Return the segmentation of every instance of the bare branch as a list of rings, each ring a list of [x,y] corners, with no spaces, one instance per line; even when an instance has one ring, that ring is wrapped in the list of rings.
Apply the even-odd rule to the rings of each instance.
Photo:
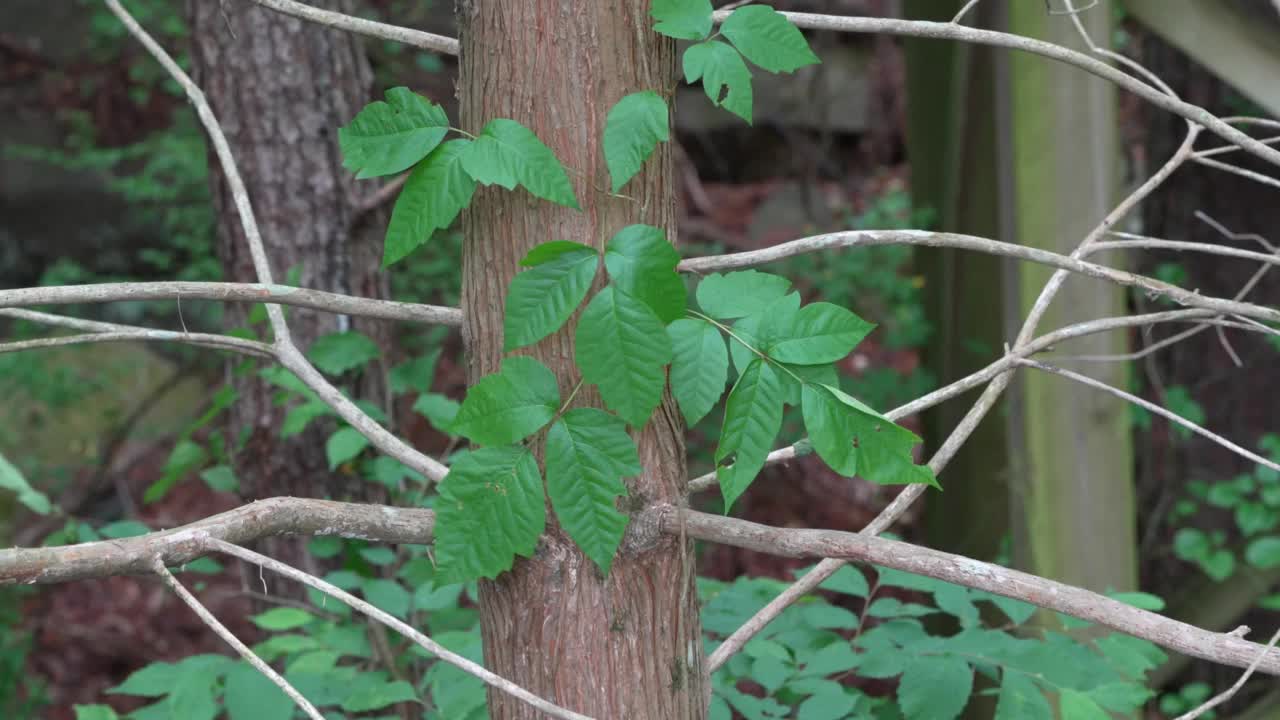
[[[325,581],[278,561],[222,540],[210,540],[211,547],[219,551],[276,572],[336,598],[368,616],[396,630],[445,662],[455,666],[500,691],[508,694],[551,716],[568,720],[591,720],[589,717],[560,707],[534,694],[514,683],[491,672],[482,666],[441,646],[430,638],[395,617]]]
[[[259,657],[227,628],[184,587],[169,571],[158,557],[153,559],[153,570],[197,615],[202,621],[231,646],[251,665],[285,693],[311,720],[325,720],[318,710],[285,679]]]
[[[1280,630],[1276,630],[1264,650],[1260,651],[1257,657],[1231,687],[1210,699],[1198,707],[1178,717],[1174,720],[1195,720],[1219,705],[1228,701],[1241,689],[1246,681],[1253,675],[1262,659],[1280,640]],[[1280,0],[1275,0],[1279,8]]]
[[[307,21],[346,31],[401,43],[429,51],[456,56],[459,52],[459,42],[454,39],[417,30],[364,19],[321,9],[292,0],[253,0],[260,5],[269,9]]]
[[[210,553],[209,540],[214,539],[243,543],[275,535],[335,536],[393,543],[426,544],[431,542],[435,515],[429,510],[289,497],[279,497],[259,501],[174,529],[155,532],[136,537],[56,547],[0,549],[0,584],[46,584],[119,575],[150,573],[153,558],[159,557],[169,568],[179,566]]]
[[[1280,181],[1273,177],[1224,162],[1216,160],[1198,154],[1192,156],[1192,160],[1203,165],[1228,172],[1275,188],[1280,188]]]
[[[456,308],[371,299],[290,286],[241,283],[169,281],[165,282],[114,283],[64,286],[51,286],[0,290],[0,308],[127,301],[182,300],[204,300],[245,303],[273,303],[353,316],[457,327],[461,325],[461,311]]]
[[[264,358],[275,358],[275,352],[272,346],[256,341],[214,334],[169,331],[133,326],[72,318],[45,313],[16,309],[0,309],[0,316],[7,317],[54,326],[87,331],[89,334],[0,343],[0,354],[24,350],[89,343],[138,341],[149,342],[179,342],[213,349],[237,352]]]
[[[785,557],[808,558],[820,557],[872,563],[1016,599],[1129,634],[1183,654],[1245,669],[1258,660],[1258,669],[1270,675],[1280,675],[1280,653],[1227,633],[1215,633],[1137,608],[1093,592],[1012,569],[874,535],[836,531],[771,527],[728,517],[669,507],[659,509],[662,532],[674,535],[683,531],[690,537]]]

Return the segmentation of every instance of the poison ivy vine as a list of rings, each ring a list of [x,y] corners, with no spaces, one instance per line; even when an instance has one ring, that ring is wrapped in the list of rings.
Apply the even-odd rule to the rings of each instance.
[[[455,457],[440,490],[435,539],[440,582],[451,583],[494,577],[510,568],[517,556],[531,556],[546,526],[547,499],[564,531],[607,574],[628,522],[617,500],[627,492],[625,480],[644,472],[630,432],[645,427],[668,387],[688,423],[696,423],[724,400],[723,425],[715,457],[726,513],[763,468],[781,428],[784,406],[799,406],[815,452],[837,473],[888,484],[937,483],[928,468],[914,464],[912,450],[920,439],[840,389],[834,364],[847,356],[875,327],[844,308],[825,302],[805,304],[786,278],[750,270],[705,276],[697,284],[692,307],[686,283],[676,270],[681,257],[660,228],[638,224],[622,228],[600,249],[567,240],[544,242],[528,252],[507,291],[503,349],[510,353],[543,341],[578,314],[574,342],[577,377],[567,398],[551,370],[533,358],[513,355],[471,388],[447,428],[475,446]],[[388,227],[383,262],[393,264],[450,224],[469,203],[477,183],[525,190],[536,197],[578,210],[578,203],[564,167],[532,131],[511,119],[492,119],[477,136],[451,127],[442,107],[404,88],[395,88],[360,112],[338,135],[346,166],[363,179],[410,171]],[[753,5],[734,10],[715,36],[709,0],[653,0],[655,32],[693,42],[682,58],[686,80],[701,80],[711,101],[751,122],[751,63],[770,72],[790,72],[818,61],[797,28],[770,7]],[[623,96],[607,113],[602,143],[613,195],[622,190],[670,133],[670,109],[656,89]],[[607,410],[571,407],[575,395],[585,384],[595,385]],[[603,263],[608,283],[588,298]],[[541,468],[533,447],[545,448]],[[464,137],[445,141],[451,131]]]

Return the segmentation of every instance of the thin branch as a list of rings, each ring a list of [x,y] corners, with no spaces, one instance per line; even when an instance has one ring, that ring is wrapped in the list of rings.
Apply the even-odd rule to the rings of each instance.
[[[1259,652],[1255,659],[1231,687],[1215,696],[1196,708],[1179,716],[1174,720],[1193,720],[1202,716],[1214,708],[1226,702],[1236,695],[1250,677],[1254,674],[1263,658],[1280,640],[1280,630],[1276,630],[1265,648]],[[1280,0],[1276,0],[1278,8],[1280,8]]]
[[[167,567],[181,566],[209,553],[208,541],[213,538],[239,544],[279,535],[332,536],[392,543],[427,544],[432,541],[434,514],[429,510],[289,497],[278,497],[259,501],[176,528],[128,538],[54,547],[0,549],[0,586],[14,584],[47,584],[111,576],[150,573],[152,559],[159,557]]]
[[[1108,234],[1130,239],[1113,242],[1098,242],[1091,245],[1087,254],[1116,249],[1163,249],[1181,252],[1194,252],[1246,259],[1265,264],[1280,266],[1280,254],[1259,252],[1205,243],[1166,240],[1139,236],[1129,233],[1112,232]]]
[[[153,559],[153,570],[197,615],[200,619],[233,648],[253,667],[265,676],[288,696],[311,720],[325,720],[324,716],[282,676],[266,663],[228,629],[183,586],[169,571],[158,557]]]
[[[433,52],[456,56],[459,52],[459,42],[455,39],[394,25],[364,19],[321,9],[292,0],[253,0],[258,4],[269,9],[307,21],[346,31],[397,42]]]
[[[262,358],[275,358],[275,352],[272,346],[260,342],[220,335],[200,333],[187,333],[159,330],[139,329],[131,331],[100,332],[0,343],[0,354],[81,344],[116,342],[174,342],[191,344],[207,348],[241,353]]]
[[[1274,188],[1280,188],[1280,181],[1273,177],[1224,162],[1201,156],[1193,155],[1191,159],[1200,164],[1234,174]]]
[[[1115,396],[1184,427],[1193,432],[1258,464],[1276,471],[1280,473],[1280,464],[1236,444],[1172,412],[1159,405],[1095,379],[1070,370],[1024,358],[1017,360],[1018,364],[1054,374],[1103,391]]]
[[[957,13],[950,22],[954,24],[959,24],[963,18],[971,9],[977,5],[980,0],[969,0]]]
[[[402,621],[328,582],[273,559],[222,540],[210,540],[211,547],[217,550],[278,573],[331,596],[404,635],[429,652],[500,691],[508,694],[544,713],[567,720],[591,720],[589,717],[560,707],[534,694],[513,682],[493,673],[482,666],[460,655],[453,653]]]
[[[1280,675],[1280,653],[1227,633],[1215,633],[1135,607],[1097,593],[1016,570],[912,544],[868,535],[838,531],[771,527],[739,519],[668,506],[659,509],[661,531],[672,536],[683,531],[690,537],[783,557],[804,558],[820,557],[870,563],[929,577],[1023,601],[1128,634],[1187,655],[1245,669],[1258,660],[1257,668],[1270,675]]]
[[[162,282],[114,283],[62,286],[50,286],[0,290],[0,308],[127,301],[188,300],[192,299],[244,303],[272,303],[352,316],[456,327],[461,325],[462,315],[457,308],[371,299],[284,285],[248,283],[166,281]]]

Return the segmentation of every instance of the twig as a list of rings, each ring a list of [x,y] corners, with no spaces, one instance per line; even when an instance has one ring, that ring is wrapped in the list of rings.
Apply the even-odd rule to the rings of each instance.
[[[321,9],[292,0],[253,0],[263,7],[304,20],[347,31],[401,43],[434,52],[456,56],[459,52],[459,42],[455,39],[421,31],[360,18]]]
[[[1236,166],[1228,163],[1197,155],[1193,155],[1191,159],[1197,163],[1234,174],[1274,188],[1280,188],[1280,180],[1267,175]]]
[[[215,539],[210,541],[211,548],[278,573],[338,599],[355,609],[410,638],[422,648],[498,690],[506,693],[549,715],[567,720],[591,720],[586,716],[560,707],[532,693],[513,682],[491,672],[482,666],[448,650],[404,622],[328,582],[281,562],[231,543]]]
[[[1243,686],[1246,681],[1254,674],[1263,658],[1280,640],[1280,630],[1277,630],[1263,650],[1260,651],[1255,659],[1233,685],[1196,708],[1179,716],[1174,720],[1193,720],[1202,716],[1214,708],[1231,699]],[[1280,0],[1275,0],[1279,8]]]
[[[271,346],[260,342],[226,336],[198,333],[187,333],[159,330],[140,329],[135,331],[101,332],[0,343],[0,354],[80,344],[115,342],[172,342],[187,343],[213,349],[231,351],[266,358],[275,357],[275,351]]]
[[[974,7],[978,4],[979,0],[969,0],[957,13],[950,22],[954,24],[959,24],[965,15]]]
[[[311,720],[325,720],[318,710],[284,678],[259,657],[227,628],[184,587],[169,571],[161,559],[157,556],[153,561],[153,570],[199,617],[203,622],[232,647],[253,667],[265,676],[288,696]]]

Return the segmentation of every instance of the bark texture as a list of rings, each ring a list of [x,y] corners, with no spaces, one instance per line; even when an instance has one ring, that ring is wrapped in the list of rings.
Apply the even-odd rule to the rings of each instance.
[[[458,6],[461,35],[460,106],[462,128],[474,133],[492,118],[507,117],[527,125],[557,154],[573,181],[582,212],[536,200],[521,190],[479,189],[464,219],[464,332],[470,383],[499,368],[503,352],[503,308],[508,284],[525,253],[536,244],[560,238],[602,247],[614,233],[632,223],[662,226],[674,240],[675,208],[669,145],[661,145],[640,174],[622,190],[630,199],[607,196],[609,181],[601,144],[607,111],[627,93],[653,89],[669,99],[675,78],[674,43],[652,32],[648,1],[613,0],[573,3],[538,0],[463,0]],[[552,523],[534,558],[522,561],[496,581],[482,583],[480,600],[486,666],[562,706],[599,718],[674,719],[706,717],[693,550],[689,542],[631,526],[607,579]],[[668,396],[644,429],[634,433],[646,473],[630,483],[630,510],[682,501],[686,480],[682,421]],[[573,319],[565,328],[525,351],[554,370],[566,397],[580,377],[573,363]],[[490,692],[492,718],[536,718],[539,714],[507,697]],[[585,387],[577,396],[574,405],[601,405],[593,387]]]
[[[359,38],[262,9],[248,0],[188,1],[195,80],[202,87],[222,125],[248,189],[277,282],[288,279],[309,288],[379,298],[389,296],[385,275],[379,273],[381,237],[386,218],[384,212],[360,213],[361,198],[377,189],[370,180],[358,187],[353,175],[342,167],[336,132],[370,99],[372,75]],[[229,412],[228,438],[247,432],[247,443],[234,464],[246,500],[279,495],[377,500],[370,483],[328,469],[323,447],[331,423],[315,423],[308,431],[286,440],[278,436],[284,410],[273,404],[274,389],[254,374],[233,377],[238,399]],[[211,154],[211,184],[217,212],[219,252],[227,281],[256,281],[248,246],[221,171]],[[287,313],[294,339],[304,351],[319,335],[356,328],[387,348],[386,326],[372,321],[356,322],[345,316],[290,309]],[[315,570],[315,561],[297,540],[280,538],[265,541],[261,551],[289,563]],[[383,367],[361,379],[356,393],[381,406],[386,400]],[[251,306],[228,306],[228,326],[244,326]],[[316,6],[350,14],[355,5],[348,0],[319,0]],[[271,590],[281,592],[292,582]]]

